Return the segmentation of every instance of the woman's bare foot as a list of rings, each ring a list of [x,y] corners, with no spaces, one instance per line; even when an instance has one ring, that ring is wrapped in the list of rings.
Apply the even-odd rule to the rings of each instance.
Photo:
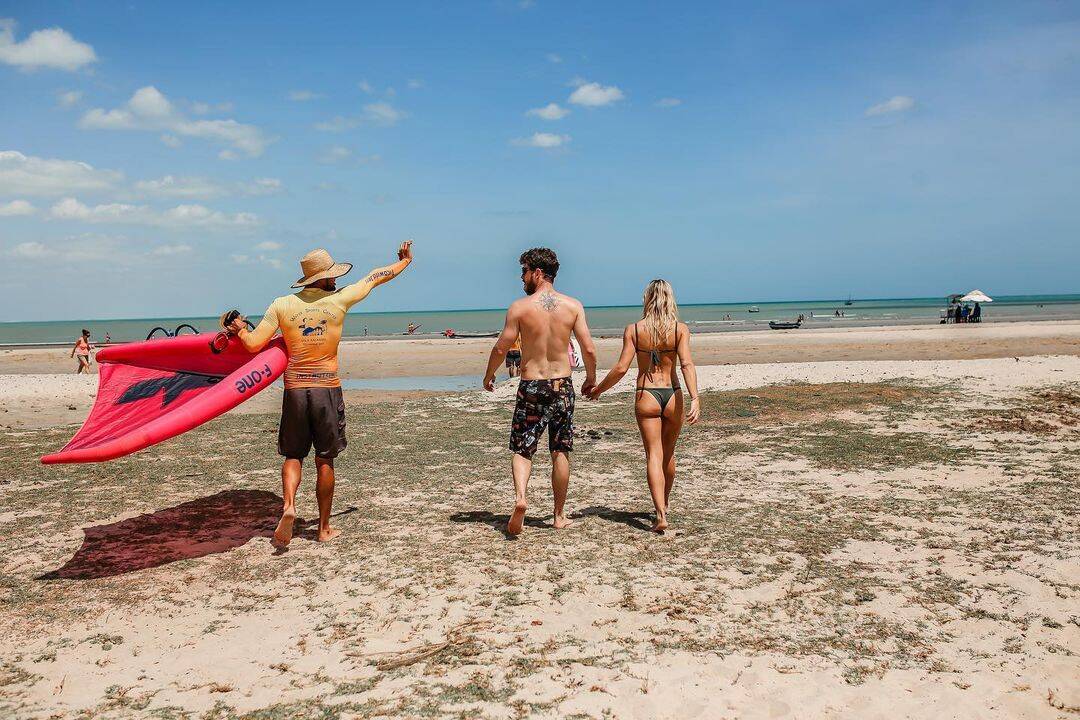
[[[651,529],[651,531],[659,534],[663,534],[669,527],[665,516],[658,516],[654,524]]]
[[[339,529],[329,526],[327,528],[319,530],[317,538],[318,542],[327,542],[338,536],[341,532]]]
[[[274,544],[284,547],[288,545],[292,538],[293,534],[293,527],[296,516],[295,508],[290,508],[283,512],[273,536],[273,540]]]
[[[523,524],[527,507],[525,501],[520,501],[515,504],[514,510],[507,524],[506,530],[509,535],[516,536],[520,534],[523,528]]]
[[[573,524],[573,521],[568,519],[563,515],[555,515],[553,523],[555,529],[563,529]]]

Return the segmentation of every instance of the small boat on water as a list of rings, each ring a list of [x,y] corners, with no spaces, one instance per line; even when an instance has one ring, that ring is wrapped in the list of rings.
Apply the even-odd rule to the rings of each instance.
[[[757,306],[750,306],[750,307],[747,312],[754,313],[760,312],[760,308]]]
[[[784,330],[799,329],[801,326],[801,320],[791,322],[785,321],[770,321],[769,324],[770,329],[777,330]]]
[[[844,302],[845,306],[851,306],[855,303],[852,296],[849,292],[849,296],[848,299]]]

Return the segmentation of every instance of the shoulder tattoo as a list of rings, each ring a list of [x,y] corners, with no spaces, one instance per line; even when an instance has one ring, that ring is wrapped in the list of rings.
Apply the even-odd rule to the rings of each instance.
[[[552,312],[559,307],[559,300],[555,294],[549,291],[544,291],[539,297],[537,302],[545,311]]]

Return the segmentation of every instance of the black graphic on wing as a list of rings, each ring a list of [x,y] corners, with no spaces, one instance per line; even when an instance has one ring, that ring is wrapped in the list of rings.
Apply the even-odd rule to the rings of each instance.
[[[164,390],[162,406],[166,406],[175,400],[185,391],[205,388],[218,382],[220,378],[179,372],[171,376],[141,381],[133,384],[125,390],[117,402],[121,404],[152,398]]]

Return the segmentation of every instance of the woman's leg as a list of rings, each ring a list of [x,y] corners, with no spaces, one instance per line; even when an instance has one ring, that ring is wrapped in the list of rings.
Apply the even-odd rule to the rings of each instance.
[[[89,375],[90,369],[88,359],[84,356],[78,355],[79,366],[77,370],[77,374],[81,374],[85,371]]]
[[[648,484],[656,512],[656,521],[651,530],[662,533],[667,527],[666,508],[664,497],[665,480],[663,464],[663,446],[661,436],[661,421],[659,404],[650,393],[639,392],[636,404],[636,418],[642,438],[646,456]]]
[[[663,470],[665,482],[664,491],[664,502],[665,512],[669,509],[670,494],[674,483],[676,467],[675,456],[675,446],[681,431],[685,417],[684,413],[683,392],[677,391],[666,406],[662,418],[661,437],[663,457]]]

